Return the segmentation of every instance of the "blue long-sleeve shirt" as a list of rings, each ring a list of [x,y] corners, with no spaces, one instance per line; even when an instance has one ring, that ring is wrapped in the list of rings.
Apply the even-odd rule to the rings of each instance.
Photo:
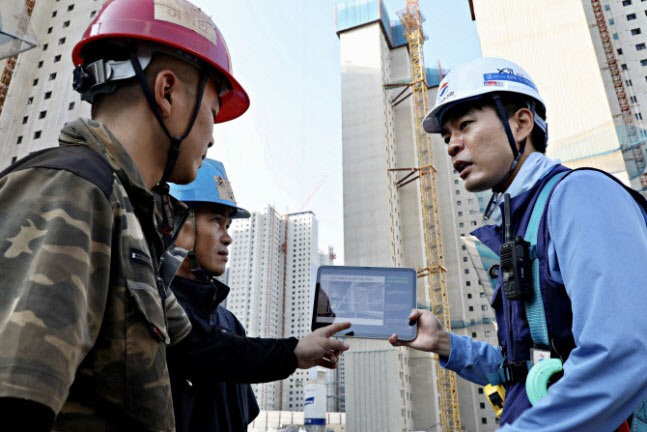
[[[647,396],[647,229],[644,213],[631,197],[612,180],[602,174],[591,171],[581,171],[566,177],[555,189],[548,205],[546,227],[551,236],[546,247],[551,278],[563,283],[571,301],[573,316],[572,330],[576,346],[564,365],[565,376],[549,388],[548,394],[520,416],[514,423],[503,426],[501,432],[614,431]],[[456,372],[462,377],[482,385],[487,384],[486,374],[497,370],[502,358],[499,348],[469,338],[451,334],[451,355],[440,364]],[[533,153],[527,159],[507,192],[515,196],[529,189],[557,163],[538,153]]]

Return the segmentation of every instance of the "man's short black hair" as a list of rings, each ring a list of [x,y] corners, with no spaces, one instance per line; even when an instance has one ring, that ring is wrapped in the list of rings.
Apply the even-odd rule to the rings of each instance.
[[[465,101],[449,108],[442,114],[440,119],[442,123],[460,117],[465,114],[471,109],[481,110],[488,106],[497,112],[496,106],[493,98],[488,95],[476,99]],[[506,92],[500,92],[499,94],[503,105],[506,116],[510,119],[520,108],[529,108],[531,103],[535,102],[535,114],[546,120],[546,113],[544,107],[525,96]],[[545,133],[535,124],[531,134],[533,146],[535,150],[544,154],[546,150]]]

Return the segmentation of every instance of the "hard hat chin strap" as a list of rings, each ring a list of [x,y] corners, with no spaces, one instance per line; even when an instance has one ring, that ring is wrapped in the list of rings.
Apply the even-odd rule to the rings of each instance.
[[[503,192],[503,186],[510,178],[516,169],[523,154],[524,153],[527,139],[525,137],[521,144],[520,149],[518,149],[502,102],[499,94],[492,95],[497,111],[505,130],[508,141],[513,153],[514,158],[507,173],[499,183],[492,188],[493,193],[484,213],[483,219],[488,220],[491,216]],[[532,110],[534,115],[534,105]]]
[[[192,207],[189,210],[189,216],[191,220],[193,231],[194,242],[192,248],[188,252],[187,256],[191,265],[191,272],[196,279],[202,281],[210,281],[210,278],[204,270],[200,265],[195,252],[197,248],[197,243],[198,239],[196,222],[195,215],[195,211]]]
[[[168,130],[162,118],[159,106],[156,102],[149,87],[135,49],[132,49],[130,55],[130,61],[137,77],[148,104],[156,118],[163,131],[170,140],[170,145],[167,160],[161,180],[156,187],[162,198],[163,212],[163,232],[168,235],[174,231],[174,225],[169,194],[169,188],[167,181],[171,174],[174,168],[179,155],[180,147],[181,142],[189,135],[195,123],[200,108],[206,85],[208,74],[204,68],[200,68],[200,75],[196,93],[197,97],[191,119],[185,132],[181,137],[173,136]]]

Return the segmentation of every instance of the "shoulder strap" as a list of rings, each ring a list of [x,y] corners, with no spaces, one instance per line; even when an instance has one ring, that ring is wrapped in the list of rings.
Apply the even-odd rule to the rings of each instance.
[[[112,190],[113,176],[114,170],[105,158],[101,155],[87,146],[81,145],[69,145],[71,146],[55,147],[46,149],[31,153],[13,164],[0,173],[0,179],[13,172],[29,168],[43,168],[62,169],[73,173],[91,182],[101,189],[106,196],[110,196]]]
[[[537,251],[537,239],[540,221],[552,190],[568,171],[564,171],[555,175],[544,184],[534,205],[528,225],[524,236],[524,240],[530,243],[530,253],[532,260],[532,281],[534,294],[532,299],[524,301],[525,305],[526,315],[532,339],[535,344],[541,345],[550,346],[548,331],[543,301],[540,289],[540,282],[539,261]]]
[[[641,403],[641,404],[636,410],[633,415],[632,423],[631,428],[631,432],[647,432],[647,400]]]

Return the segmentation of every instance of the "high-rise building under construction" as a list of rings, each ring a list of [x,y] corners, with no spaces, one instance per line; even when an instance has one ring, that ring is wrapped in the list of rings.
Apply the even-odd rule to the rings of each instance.
[[[640,0],[574,0],[544,1],[520,0],[512,2],[501,0],[473,0],[473,8],[483,56],[503,57],[520,64],[533,78],[546,103],[549,128],[548,156],[558,158],[569,167],[591,166],[606,170],[644,194],[647,190],[646,159],[645,149],[647,137],[643,124],[647,111],[647,48],[645,44],[645,33],[647,29],[647,6]]]
[[[31,152],[50,147],[58,146],[58,134],[65,123],[78,117],[90,117],[90,105],[81,102],[80,95],[73,90],[72,83],[73,65],[71,59],[72,48],[103,4],[103,0],[64,0],[54,1],[36,0],[31,17],[31,25],[40,45],[19,55],[13,72],[0,118],[0,169]],[[5,62],[1,64],[3,72],[7,66]]]
[[[236,219],[229,230],[234,241],[230,247],[230,260],[228,270],[228,284],[231,290],[227,300],[227,308],[234,313],[246,329],[248,336],[269,338],[302,337],[310,333],[313,291],[318,265],[329,263],[328,255],[318,251],[318,222],[311,210],[283,215],[278,213],[269,205],[264,212],[253,212],[250,219]],[[304,407],[303,389],[308,377],[307,371],[299,369],[286,380],[252,385],[261,410],[274,411],[302,411]],[[330,373],[329,398],[339,400],[344,377]],[[332,408],[340,409],[338,404]]]
[[[401,25],[397,18],[392,22],[381,0],[356,1],[348,0],[337,3],[337,32],[340,41],[342,101],[342,146],[343,168],[345,265],[426,267],[421,196],[415,168],[419,168],[415,135],[414,112],[411,95],[412,74],[407,42]],[[351,349],[346,354],[346,419],[348,432],[362,432],[370,430],[406,431],[415,430],[441,431],[435,359],[429,354],[404,348],[392,348],[386,341],[350,339]],[[445,144],[437,137],[432,137],[438,195],[438,201],[452,328],[458,334],[467,335],[496,344],[496,335],[489,300],[491,289],[479,283],[460,238],[481,224],[480,208],[483,204],[476,195],[466,191],[445,153]],[[480,387],[458,378],[458,405],[462,427],[470,431],[494,431],[498,425]],[[430,308],[430,298],[426,279],[418,279],[417,301],[420,308]],[[427,82],[432,106],[442,71],[427,68]]]

